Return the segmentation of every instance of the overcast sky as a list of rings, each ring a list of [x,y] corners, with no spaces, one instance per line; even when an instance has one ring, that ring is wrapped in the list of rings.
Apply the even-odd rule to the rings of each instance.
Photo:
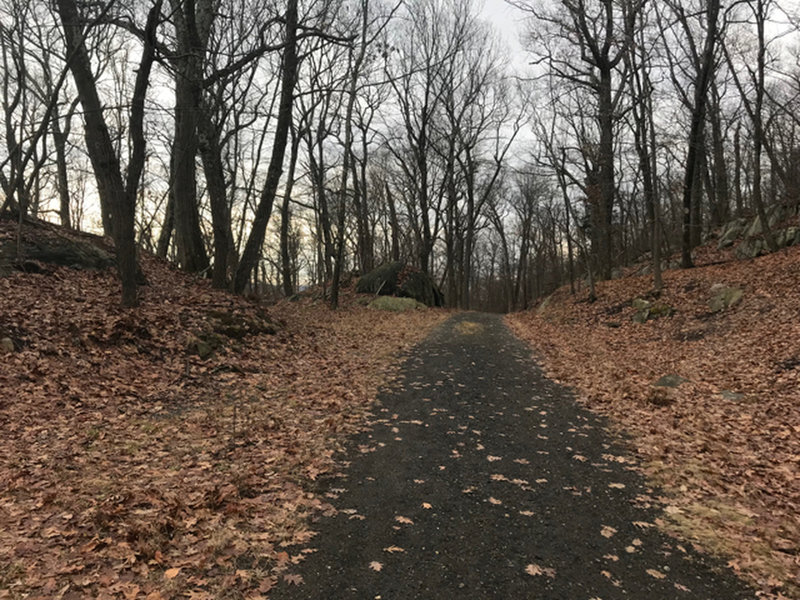
[[[526,16],[522,11],[510,5],[504,0],[484,0],[482,12],[483,17],[494,25],[508,50],[512,61],[519,71],[523,71],[530,58],[524,50],[520,38],[525,29],[524,21]]]

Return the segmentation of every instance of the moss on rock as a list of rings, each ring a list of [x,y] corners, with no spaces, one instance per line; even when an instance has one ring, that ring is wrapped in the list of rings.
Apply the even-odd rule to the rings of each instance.
[[[374,309],[395,312],[402,312],[406,311],[427,309],[426,305],[410,298],[387,296],[379,296],[368,305]]]

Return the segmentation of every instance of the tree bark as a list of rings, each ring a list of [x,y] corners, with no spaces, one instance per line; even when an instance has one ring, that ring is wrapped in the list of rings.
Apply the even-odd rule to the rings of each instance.
[[[201,230],[196,185],[196,158],[198,150],[197,129],[197,113],[200,108],[203,46],[198,32],[194,0],[184,2],[172,0],[177,41],[175,65],[175,123],[171,180],[174,197],[174,232],[179,264],[183,270],[193,273],[207,271],[209,263]]]

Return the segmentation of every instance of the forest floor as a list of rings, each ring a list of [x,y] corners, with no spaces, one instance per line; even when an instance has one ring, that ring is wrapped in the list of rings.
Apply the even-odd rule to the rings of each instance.
[[[633,322],[635,298],[651,298],[652,278],[633,274],[597,285],[597,302],[587,302],[587,289],[572,295],[563,288],[536,310],[506,317],[514,333],[530,342],[549,376],[576,389],[580,399],[592,410],[607,416],[629,439],[649,479],[661,487],[667,507],[663,526],[703,549],[718,554],[769,597],[800,598],[800,314],[800,248],[796,247],[745,262],[730,260],[728,254],[706,249],[700,252],[697,269],[665,271],[663,292],[657,302],[671,306],[672,315],[640,323]],[[708,306],[718,284],[740,288],[744,293],[740,303],[715,313]],[[686,379],[676,388],[657,387],[652,384],[667,374]]]
[[[147,256],[142,262],[148,285],[141,287],[142,306],[127,310],[119,307],[120,288],[112,272],[81,271],[44,265],[42,274],[15,273],[0,279],[0,337],[12,340],[15,350],[2,356],[0,369],[0,598],[80,599],[255,598],[265,596],[286,566],[300,560],[284,549],[310,537],[306,515],[328,509],[326,499],[307,490],[307,483],[335,467],[332,457],[347,436],[362,427],[379,386],[391,378],[404,353],[448,315],[444,311],[384,312],[369,309],[350,292],[344,293],[343,308],[334,312],[313,297],[266,307],[211,289],[208,283],[187,277]]]

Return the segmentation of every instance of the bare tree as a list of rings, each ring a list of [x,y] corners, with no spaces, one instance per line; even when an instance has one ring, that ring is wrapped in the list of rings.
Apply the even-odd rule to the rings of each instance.
[[[252,227],[242,254],[234,279],[233,288],[236,293],[241,293],[245,290],[252,272],[257,266],[275,198],[283,170],[283,165],[290,127],[292,122],[292,113],[294,102],[294,90],[297,74],[298,63],[297,46],[298,20],[298,0],[288,0],[285,16],[285,33],[281,71],[281,90],[271,157],[265,181],[254,217]]]
[[[757,40],[755,65],[745,61],[741,69],[747,73],[752,92],[748,92],[738,72],[739,65],[735,64],[726,43],[723,46],[725,58],[730,67],[733,79],[740,94],[747,114],[752,124],[753,159],[752,166],[752,197],[768,248],[773,252],[779,248],[768,222],[763,195],[762,155],[764,146],[765,132],[763,117],[766,88],[767,46],[765,35],[765,29],[773,4],[773,0],[753,0],[746,3],[751,11]]]
[[[83,110],[86,143],[94,171],[100,196],[111,209],[114,219],[113,231],[117,255],[118,270],[122,284],[122,301],[125,306],[134,306],[138,303],[136,278],[137,268],[134,226],[136,200],[141,175],[145,160],[145,140],[143,132],[144,103],[155,53],[155,35],[161,11],[161,0],[157,0],[150,10],[145,28],[147,35],[137,73],[136,82],[132,99],[129,127],[132,149],[124,182],[119,159],[110,136],[84,40],[83,30],[85,23],[78,10],[75,0],[57,0],[57,7],[62,24],[69,58],[68,64],[73,76]]]
[[[645,0],[560,0],[548,10],[527,2],[514,2],[515,5],[531,13],[536,20],[533,51],[555,76],[562,81],[590,90],[596,102],[594,115],[598,132],[596,157],[597,167],[596,179],[592,181],[587,193],[595,213],[593,219],[601,274],[606,278],[610,277],[613,260],[613,211],[616,190],[614,140],[615,124],[620,117],[619,106],[623,96],[627,74],[617,69],[624,66],[624,59],[634,38],[634,32]]]

